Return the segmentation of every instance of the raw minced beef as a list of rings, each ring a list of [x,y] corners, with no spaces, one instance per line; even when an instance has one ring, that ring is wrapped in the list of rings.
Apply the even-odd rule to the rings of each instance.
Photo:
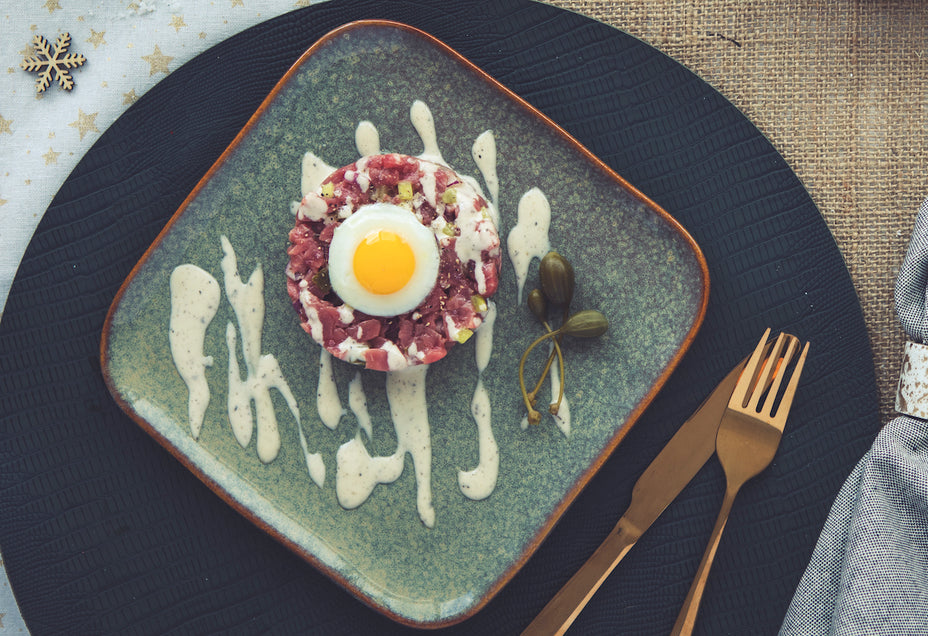
[[[419,364],[428,364],[443,358],[455,343],[465,341],[482,322],[487,312],[487,300],[498,288],[500,265],[500,243],[490,204],[470,185],[447,166],[400,154],[368,156],[339,169],[325,179],[318,191],[305,195],[297,210],[295,227],[289,233],[287,288],[304,330],[335,357],[376,370],[397,370]],[[423,302],[411,312],[391,317],[369,316],[344,304],[327,282],[328,249],[336,227],[363,205],[386,202],[406,208],[434,232],[439,246],[440,262],[437,282]]]

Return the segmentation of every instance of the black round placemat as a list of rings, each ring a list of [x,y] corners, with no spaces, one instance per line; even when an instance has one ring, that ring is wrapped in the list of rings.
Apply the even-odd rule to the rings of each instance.
[[[859,305],[839,250],[808,194],[768,141],[722,96],[679,64],[632,37],[581,16],[526,0],[486,3],[473,0],[333,0],[265,22],[220,44],[177,70],[137,102],[99,139],[65,183],[42,220],[14,282],[0,331],[0,547],[26,623],[34,634],[89,633],[125,634],[208,633],[396,634],[412,632],[367,608],[232,511],[128,418],[111,399],[101,379],[97,353],[103,320],[118,286],[175,210],[290,65],[320,36],[351,19],[384,18],[406,22],[443,40],[555,120],[687,227],[705,251],[713,281],[709,310],[699,337],[663,391],[523,570],[477,615],[447,633],[518,633],[600,542],[627,506],[634,481],[683,420],[769,325],[812,341],[811,353],[783,442],[773,465],[740,493],[714,565],[697,625],[699,634],[775,634],[838,488],[880,428],[871,352]],[[721,501],[725,479],[714,458],[633,549],[574,624],[576,634],[667,634],[687,592]]]

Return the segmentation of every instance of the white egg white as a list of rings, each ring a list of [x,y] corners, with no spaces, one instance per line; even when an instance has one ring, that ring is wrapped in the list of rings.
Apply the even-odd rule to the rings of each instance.
[[[334,233],[329,250],[329,279],[333,289],[346,304],[364,313],[375,316],[395,316],[411,311],[420,305],[435,285],[439,268],[439,251],[435,236],[431,229],[423,225],[411,211],[402,207],[386,203],[374,203],[362,206],[341,223]],[[390,294],[378,294],[370,292],[358,281],[353,268],[354,254],[359,244],[371,233],[381,230],[391,232],[401,237],[412,249],[415,259],[415,269],[409,281],[402,289]]]

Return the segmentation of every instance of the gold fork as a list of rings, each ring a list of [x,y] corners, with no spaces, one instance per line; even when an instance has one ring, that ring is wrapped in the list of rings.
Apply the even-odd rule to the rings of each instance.
[[[744,484],[767,467],[776,453],[809,348],[808,341],[804,346],[780,401],[774,410],[777,394],[788,367],[798,348],[799,340],[794,336],[783,333],[778,337],[767,359],[775,364],[762,364],[764,351],[770,332],[768,328],[752,354],[735,388],[717,433],[716,452],[725,473],[727,485],[720,512],[701,562],[672,632],[672,636],[692,633],[710,569],[737,493]],[[760,404],[765,394],[767,398]]]

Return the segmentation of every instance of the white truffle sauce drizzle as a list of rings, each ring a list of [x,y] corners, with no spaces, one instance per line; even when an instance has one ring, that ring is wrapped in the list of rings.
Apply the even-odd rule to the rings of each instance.
[[[169,328],[169,341],[175,365],[188,390],[188,416],[192,437],[198,439],[210,397],[209,387],[206,378],[206,367],[213,365],[213,357],[205,355],[203,351],[207,328],[218,310],[221,298],[219,284],[209,273],[192,264],[184,264],[174,269],[170,277],[171,309]]]
[[[471,404],[471,413],[477,425],[479,462],[477,467],[469,471],[459,471],[458,476],[459,488],[464,495],[472,499],[479,500],[487,498],[493,491],[497,482],[499,466],[499,451],[492,429],[492,411],[489,395],[483,383],[482,375],[489,363],[492,352],[493,332],[497,311],[495,303],[489,301],[488,310],[484,323],[475,336],[476,342],[475,353],[478,372],[477,384]]]
[[[356,147],[360,156],[369,156],[381,154],[380,147],[379,133],[375,126],[369,121],[366,120],[359,123],[356,130],[355,137]],[[318,181],[321,183],[322,179]]]
[[[238,358],[236,326],[229,322],[226,327],[226,341],[229,357],[227,414],[233,435],[242,448],[247,447],[257,426],[256,452],[261,462],[268,463],[276,459],[280,448],[280,433],[270,391],[276,389],[283,397],[296,423],[301,447],[311,479],[320,486],[324,483],[325,467],[320,454],[309,451],[303,430],[297,403],[274,356],[260,353],[265,309],[263,272],[260,263],[245,283],[241,280],[233,247],[226,236],[220,238],[223,255],[221,265],[226,295],[235,314],[242,343],[241,349],[247,377],[242,378]],[[219,307],[219,284],[209,273],[194,265],[184,264],[174,269],[171,276],[171,315],[169,329],[173,360],[188,389],[188,415],[193,437],[198,440],[210,394],[209,387],[205,380],[205,366],[213,364],[212,356],[202,355],[206,332]]]
[[[373,435],[373,429],[371,417],[368,411],[366,395],[364,391],[362,377],[359,370],[349,384],[349,405],[358,422],[360,429],[364,431],[370,440]]]
[[[318,374],[316,401],[318,414],[324,425],[333,431],[344,414],[345,410],[340,402],[337,391],[332,363],[333,357],[329,352],[320,347],[319,376]]]
[[[257,423],[256,451],[265,464],[276,459],[281,442],[269,389],[276,389],[283,397],[295,421],[301,447],[311,479],[321,487],[327,472],[321,454],[308,450],[297,403],[274,356],[260,353],[264,314],[263,275],[260,263],[245,283],[241,281],[232,244],[223,235],[221,264],[227,297],[235,313],[246,374],[244,380],[239,369],[236,328],[230,321],[225,329],[229,361],[228,415],[233,434],[243,448],[247,447]],[[426,390],[427,365],[386,373],[385,388],[397,441],[395,452],[386,456],[370,456],[361,433],[372,441],[374,432],[361,373],[357,373],[348,385],[348,405],[359,426],[353,438],[339,447],[336,453],[335,491],[340,505],[349,510],[364,503],[377,485],[395,482],[404,470],[406,453],[411,457],[417,489],[416,508],[421,521],[429,528],[436,523],[431,491],[431,441]],[[188,416],[193,437],[198,439],[210,397],[204,371],[214,360],[203,352],[206,331],[219,306],[219,285],[211,275],[193,264],[179,265],[171,274],[170,344],[175,365],[189,391]],[[492,406],[482,376],[491,359],[497,305],[489,301],[487,315],[475,338],[477,377],[471,408],[477,431],[478,461],[476,468],[458,471],[458,488],[466,496],[477,501],[491,496],[498,480],[500,453],[492,428]],[[519,302],[532,258],[541,258],[549,249],[550,206],[542,191],[534,187],[522,196],[518,208],[518,221],[507,238],[509,256],[517,276]],[[346,412],[339,395],[331,355],[323,349],[320,355],[316,400],[318,416],[327,428],[335,430]],[[471,153],[490,195],[490,214],[499,226],[498,202],[499,192],[495,138],[489,129],[476,138]],[[422,159],[446,165],[439,149],[433,116],[425,103],[417,100],[410,109],[410,119],[423,144]],[[302,158],[301,194],[313,192],[335,168],[309,151]],[[360,121],[355,132],[355,144],[361,157],[381,153],[378,129],[370,121]],[[566,437],[570,431],[569,407],[565,398],[555,422]],[[560,379],[552,367],[551,394],[556,395]],[[461,176],[481,193],[476,178]]]
[[[540,259],[550,250],[549,231],[551,213],[549,204],[543,192],[537,188],[532,188],[521,197],[518,206],[518,222],[512,228],[507,238],[508,253],[516,273],[518,290],[517,300],[520,304],[530,264],[534,258]]]

